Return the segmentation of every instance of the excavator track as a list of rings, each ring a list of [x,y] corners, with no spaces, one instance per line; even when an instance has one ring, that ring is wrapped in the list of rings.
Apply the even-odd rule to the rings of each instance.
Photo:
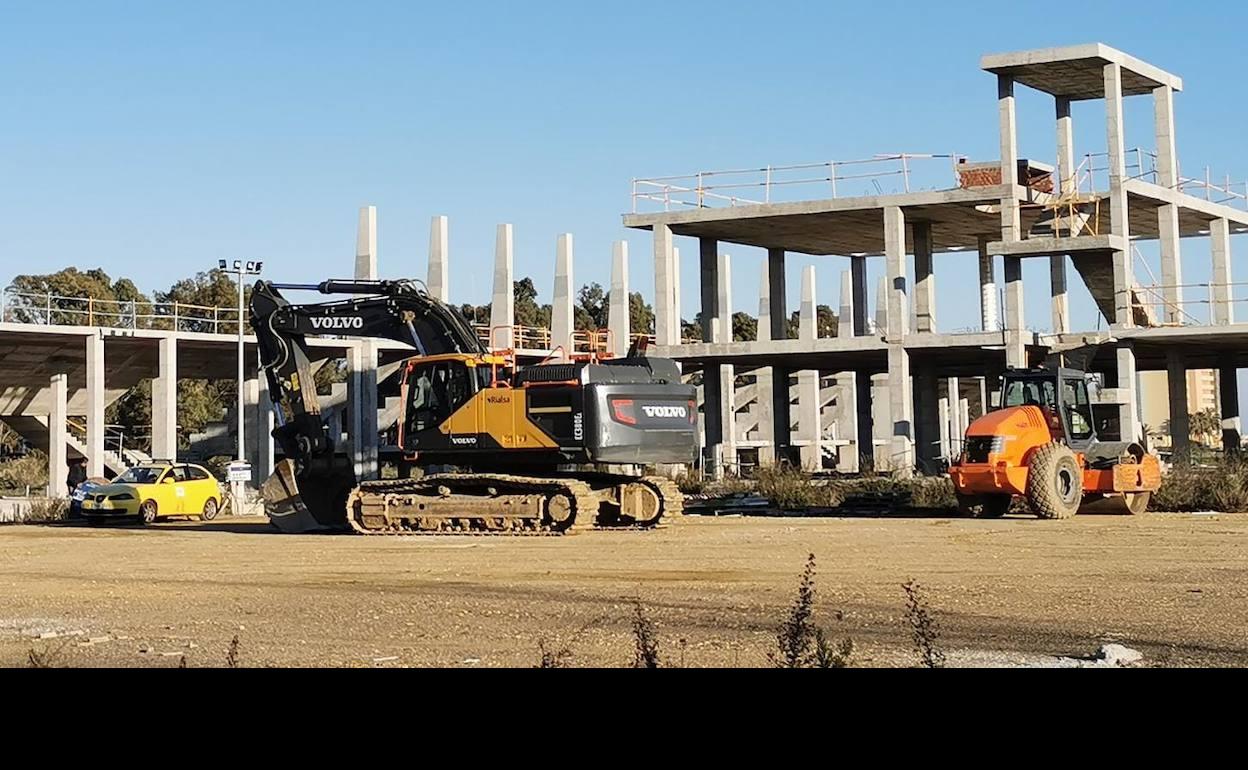
[[[668,518],[681,515],[684,500],[676,486],[666,478],[652,477],[635,480],[652,490],[660,500],[659,516],[651,522],[598,526],[598,516],[603,497],[585,481],[574,478],[543,478],[498,474],[439,474],[418,479],[366,482],[354,488],[347,502],[347,521],[356,533],[373,536],[420,536],[453,535],[502,536],[556,536],[595,529],[620,530],[652,529]]]

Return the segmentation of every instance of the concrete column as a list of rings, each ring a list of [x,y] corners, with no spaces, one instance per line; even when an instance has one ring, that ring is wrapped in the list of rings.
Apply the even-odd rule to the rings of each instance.
[[[676,313],[673,285],[674,276],[672,231],[665,225],[656,224],[653,229],[655,292],[655,305],[656,341],[659,346],[667,346],[679,343],[680,320]]]
[[[1065,254],[1050,255],[1050,274],[1052,329],[1054,333],[1066,333],[1070,331],[1070,319],[1067,277],[1067,258]]]
[[[675,320],[675,324],[673,332],[674,338],[673,344],[683,344],[683,318],[681,284],[681,255],[679,247],[673,247],[671,251],[671,266],[672,304]]]
[[[68,400],[68,376],[62,373],[50,377],[51,399],[51,410],[48,417],[49,436],[47,496],[51,498],[62,498],[66,496],[67,488],[66,483],[68,464],[67,438]]]
[[[1181,323],[1183,318],[1182,309],[1183,302],[1181,252],[1178,206],[1167,204],[1158,207],[1159,240],[1161,264],[1162,297],[1165,303],[1163,310],[1163,319],[1168,323]]]
[[[261,424],[259,407],[260,397],[260,377],[249,377],[244,384],[244,400],[245,456],[252,468],[252,478],[251,482],[253,486],[261,483],[268,477],[260,477],[257,470],[261,463],[260,453],[261,441]]]
[[[514,251],[513,228],[512,224],[502,224],[497,226],[496,237],[496,248],[493,289],[490,322],[490,347],[497,349],[511,349],[515,347],[514,282]]]
[[[759,318],[760,330],[765,323],[769,326],[771,340],[776,341],[788,339],[787,287],[785,279],[785,270],[786,252],[781,249],[769,249],[765,271],[765,282],[768,288],[769,306],[768,314]]]
[[[816,471],[822,467],[822,437],[820,381],[819,372],[806,370],[798,373],[798,417],[799,435],[802,442],[800,453],[803,468]],[[803,273],[801,303],[799,315],[799,337],[806,342],[818,339],[816,283],[816,271],[814,266],[807,266]]]
[[[1185,360],[1182,350],[1170,349],[1167,353],[1167,372],[1170,424],[1170,432],[1173,450],[1177,457],[1186,454],[1190,448],[1190,430],[1188,380]]]
[[[1230,325],[1234,323],[1234,309],[1231,301],[1232,291],[1230,284],[1232,280],[1230,233],[1228,219],[1217,219],[1210,222],[1210,230],[1212,261],[1212,324],[1217,325]]]
[[[1238,372],[1233,361],[1227,359],[1222,362],[1219,368],[1219,390],[1224,450],[1228,453],[1240,453],[1242,432],[1239,397]]]
[[[866,336],[868,332],[868,318],[869,312],[867,286],[867,257],[851,257],[851,269],[853,285],[852,303],[854,311],[852,330],[854,336]]]
[[[1127,176],[1124,138],[1123,103],[1121,66],[1115,62],[1104,66],[1104,78],[1110,195],[1109,199],[1111,234],[1128,239],[1130,234],[1125,183]],[[1131,293],[1134,286],[1132,255],[1129,247],[1125,250],[1112,253],[1113,262],[1115,301],[1115,317],[1113,325],[1117,328],[1129,328],[1134,325],[1131,303]]]
[[[858,431],[857,427],[858,415],[856,375],[852,370],[836,374],[837,389],[838,438],[849,440],[852,444],[838,448],[838,470],[854,473],[859,471],[860,448],[857,443]],[[838,338],[847,339],[855,336],[855,326],[859,316],[854,303],[856,280],[852,269],[842,272],[838,333]]]
[[[551,344],[552,350],[562,347],[566,357],[570,358],[575,351],[573,336],[574,326],[573,303],[573,284],[574,240],[572,234],[565,234],[558,237],[554,292],[552,301]]]
[[[1025,327],[1024,297],[1022,269],[1022,261],[1020,257],[1006,256],[1004,260],[1006,289],[1005,294],[1005,324],[1007,343],[1007,365],[1025,369],[1027,363],[1024,337]]]
[[[177,433],[178,405],[177,385],[178,381],[177,338],[170,334],[160,338],[158,342],[158,375],[152,380],[151,389],[152,402],[151,413],[151,450],[153,458],[172,461],[177,459],[178,449]]]
[[[450,303],[449,280],[449,219],[445,216],[434,216],[431,225],[427,281],[427,287],[431,295],[444,303]]]
[[[951,437],[952,433],[952,411],[949,397],[943,397],[938,399],[939,449],[938,458],[948,461],[952,455]]]
[[[629,285],[628,246],[627,241],[619,241],[614,244],[612,266],[612,275],[609,296],[608,325],[612,342],[612,353],[618,358],[626,355],[631,345],[630,291]],[[642,329],[637,331],[643,334],[647,331]]]
[[[980,236],[979,241],[979,266],[981,325],[983,331],[996,331],[1000,329],[997,290],[995,279],[994,257],[988,250],[989,238]]]
[[[758,431],[762,440],[770,443],[759,448],[759,464],[765,467],[773,466],[777,459],[777,447],[789,445],[788,433],[789,425],[785,423],[783,441],[778,437],[779,429],[775,404],[775,396],[779,389],[775,387],[776,379],[772,368],[765,367],[755,370],[757,402],[759,421]],[[773,265],[770,258],[763,261],[760,282],[760,293],[757,332],[757,341],[766,341],[774,339],[772,332],[771,274]],[[787,376],[783,382],[784,397],[787,402]],[[781,273],[783,272],[783,252],[779,252]]]
[[[1018,171],[1017,125],[1013,78],[1007,75],[998,75],[999,120],[1002,191],[1002,212],[1001,217],[1002,241],[1016,241],[1021,239],[1021,221],[1019,203],[1017,195]]]
[[[856,420],[855,447],[858,454],[856,465],[859,471],[864,470],[863,465],[868,463],[874,468],[874,435],[873,406],[873,386],[872,377],[865,373],[856,373],[855,378],[855,394]]]
[[[1126,401],[1120,406],[1120,416],[1121,436],[1123,441],[1137,441],[1140,437],[1140,424],[1138,404],[1138,383],[1135,352],[1130,343],[1119,344],[1117,351],[1117,363],[1118,373],[1117,386]]]
[[[884,209],[885,248],[886,252],[888,291],[888,314],[886,335],[888,342],[899,342],[904,339],[908,322],[908,311],[905,218],[900,207],[891,206]]]
[[[1177,156],[1174,111],[1174,94],[1171,86],[1165,85],[1153,89],[1158,181],[1159,186],[1172,188],[1178,185],[1178,163]]]
[[[721,455],[725,470],[735,470],[737,465],[737,439],[735,388],[735,367],[730,364],[720,365],[720,398],[722,437],[722,448]],[[718,264],[717,310],[717,335],[716,342],[729,343],[733,341],[732,320],[733,315],[731,285],[731,257],[726,254],[720,254]]]
[[[963,406],[965,400],[961,398],[960,383],[959,378],[954,377],[947,380],[947,390],[950,407],[949,428],[950,437],[947,457],[951,459],[959,454],[964,436],[969,423],[963,419],[964,413]]]
[[[351,428],[350,432],[352,456],[357,479],[364,480],[376,479],[378,473],[377,462],[378,431],[377,382],[376,357],[369,359],[369,353],[375,354],[375,347],[361,343],[350,348],[348,355],[349,376],[348,385],[348,400],[350,407]]]
[[[935,308],[936,301],[935,282],[933,267],[931,225],[927,222],[915,222],[912,226],[915,270],[915,333],[932,333],[936,331]]]
[[[877,336],[887,337],[889,321],[889,313],[888,309],[889,299],[888,278],[880,278],[877,282],[877,289],[875,323]]]
[[[914,406],[915,423],[914,432],[918,460],[921,468],[926,472],[931,471],[940,454],[941,428],[938,383],[934,367],[928,364],[919,367],[915,373],[913,387],[915,397]]]
[[[889,452],[889,467],[895,474],[905,477],[912,475],[915,463],[914,452],[913,402],[911,396],[910,369],[909,352],[901,345],[890,345],[888,353],[888,378],[889,406],[892,428]]]
[[[355,278],[359,280],[376,280],[378,275],[377,264],[377,210],[375,206],[360,207],[357,235],[357,244],[355,268]]]
[[[700,284],[702,339],[706,342],[713,342],[716,338],[716,330],[719,314],[719,270],[720,264],[717,240],[703,237],[700,242]]]
[[[86,425],[87,473],[89,477],[104,476],[105,426],[105,348],[103,339],[98,333],[85,337],[86,355]]]
[[[1075,177],[1074,145],[1073,134],[1073,121],[1071,115],[1071,103],[1068,98],[1056,97],[1056,115],[1058,163],[1057,171],[1059,178],[1058,192],[1063,193],[1074,193],[1077,188],[1077,181]]]

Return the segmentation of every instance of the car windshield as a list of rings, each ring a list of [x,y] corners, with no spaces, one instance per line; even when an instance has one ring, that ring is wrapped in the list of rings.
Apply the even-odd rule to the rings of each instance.
[[[147,484],[154,484],[160,477],[164,470],[163,468],[139,467],[135,467],[130,469],[120,476],[115,479],[114,483]]]

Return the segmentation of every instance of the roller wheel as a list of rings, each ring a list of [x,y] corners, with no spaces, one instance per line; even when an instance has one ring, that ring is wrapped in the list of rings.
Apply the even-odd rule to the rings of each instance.
[[[1066,519],[1077,515],[1083,496],[1083,472],[1073,451],[1061,444],[1054,442],[1040,447],[1034,454],[1030,462],[1026,488],[1028,501],[1035,515],[1044,519]]]
[[[1151,492],[1139,492],[1137,493],[1127,493],[1124,495],[1127,513],[1131,515],[1142,515],[1147,513],[1151,499]]]
[[[985,495],[967,495],[956,493],[959,510],[963,515],[972,518],[1001,518],[1007,514],[1012,504],[1012,496],[991,494]]]

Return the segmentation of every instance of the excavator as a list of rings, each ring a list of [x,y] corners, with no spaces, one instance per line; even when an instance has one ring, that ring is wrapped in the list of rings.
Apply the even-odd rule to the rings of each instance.
[[[1002,380],[1000,407],[972,423],[967,430],[963,454],[949,469],[960,509],[966,515],[988,518],[1005,516],[1015,499],[1023,498],[1037,518],[1063,520],[1082,512],[1095,511],[1140,514],[1146,512],[1152,494],[1161,487],[1161,468],[1158,459],[1137,442],[1100,440],[1089,392],[1089,379],[1084,371],[1059,367],[1008,371]]]
[[[284,532],[339,530],[371,535],[446,534],[561,534],[593,528],[651,529],[681,514],[684,500],[672,480],[645,472],[657,464],[692,464],[698,451],[696,394],[693,386],[683,384],[675,362],[647,356],[644,342],[635,343],[624,358],[569,354],[528,366],[517,366],[514,351],[490,351],[459,313],[431,295],[419,280],[330,280],[316,285],[256,282],[250,301],[250,316],[275,412],[274,438],[284,457],[260,489],[271,522]],[[359,481],[352,461],[338,446],[322,415],[306,338],[317,334],[386,339],[412,346],[416,354],[401,363],[398,444],[402,458],[397,479]],[[348,298],[292,305],[282,291],[306,291]],[[354,436],[351,440],[379,442],[379,436]]]

